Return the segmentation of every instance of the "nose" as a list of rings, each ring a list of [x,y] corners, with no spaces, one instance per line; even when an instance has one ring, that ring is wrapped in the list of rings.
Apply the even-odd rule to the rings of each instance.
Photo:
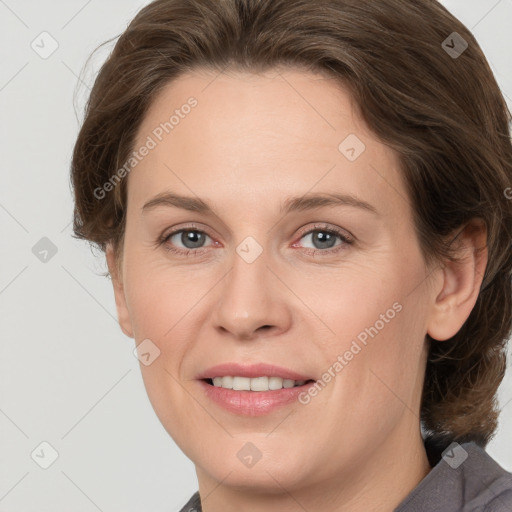
[[[262,253],[253,261],[249,263],[237,253],[234,254],[232,267],[219,290],[218,300],[215,306],[214,322],[221,335],[230,334],[232,338],[242,340],[250,340],[260,337],[274,336],[287,331],[290,327],[292,315],[290,302],[293,295],[276,275],[276,270],[270,268],[271,263],[265,248]]]

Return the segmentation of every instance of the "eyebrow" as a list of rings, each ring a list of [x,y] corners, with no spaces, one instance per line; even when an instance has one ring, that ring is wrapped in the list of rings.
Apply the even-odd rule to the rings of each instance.
[[[349,206],[365,210],[379,216],[379,213],[375,207],[369,203],[351,194],[329,193],[318,193],[316,194],[309,194],[302,196],[289,198],[281,205],[280,212],[285,215],[292,212],[309,210],[327,206]],[[188,211],[206,214],[215,214],[213,208],[205,201],[197,197],[185,196],[170,192],[164,192],[154,197],[144,204],[141,210],[142,214],[155,208],[160,206],[181,208]]]

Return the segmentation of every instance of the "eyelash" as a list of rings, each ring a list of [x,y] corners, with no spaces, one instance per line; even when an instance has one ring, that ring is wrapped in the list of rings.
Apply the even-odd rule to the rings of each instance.
[[[304,248],[307,255],[314,256],[319,253],[323,256],[331,255],[346,249],[346,246],[353,244],[354,240],[346,235],[340,229],[331,227],[321,224],[315,224],[314,228],[302,232],[298,240],[311,233],[320,232],[338,236],[343,243],[331,249],[316,249]],[[165,250],[180,256],[200,256],[207,252],[207,248],[189,249],[184,250],[168,246],[167,241],[173,236],[178,233],[185,232],[193,232],[205,234],[212,239],[214,238],[205,231],[200,229],[195,226],[186,226],[163,235],[156,241],[156,246],[164,246]]]

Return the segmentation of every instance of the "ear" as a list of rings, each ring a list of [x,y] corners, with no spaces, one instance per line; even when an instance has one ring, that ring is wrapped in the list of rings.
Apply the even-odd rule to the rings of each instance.
[[[452,243],[457,249],[457,256],[460,261],[454,262],[447,261],[441,270],[442,276],[442,289],[435,299],[429,320],[427,332],[433,338],[440,341],[448,339],[455,335],[460,329],[469,316],[477,300],[480,290],[488,260],[487,243],[487,231],[485,222],[480,219],[472,219],[462,230]]]
[[[121,269],[118,269],[112,245],[108,243],[106,250],[106,259],[114,290],[115,300],[119,324],[124,334],[129,337],[134,338],[133,329],[131,323],[124,293],[124,289],[120,272]]]

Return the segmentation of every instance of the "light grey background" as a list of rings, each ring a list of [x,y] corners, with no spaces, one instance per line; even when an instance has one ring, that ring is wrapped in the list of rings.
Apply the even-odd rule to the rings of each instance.
[[[103,256],[93,254],[87,244],[71,238],[72,201],[68,178],[71,152],[82,116],[84,101],[95,74],[113,43],[96,55],[84,76],[82,72],[87,58],[98,44],[121,33],[146,0],[55,0],[47,2],[32,0],[0,0],[1,68],[0,72],[1,152],[0,222],[2,239],[0,247],[0,309],[1,313],[0,378],[0,512],[177,511],[197,488],[194,467],[163,429],[149,402],[141,378],[138,360],[133,355],[134,341],[123,334],[118,326],[111,281],[98,275],[106,269]],[[512,0],[444,0],[444,4],[473,31],[488,58],[509,104],[512,108],[512,36],[509,23],[512,18]],[[512,372],[510,368],[498,395],[503,409],[498,435],[487,450],[505,468],[512,471]],[[43,264],[31,250],[45,236],[56,246],[57,253]],[[34,39],[41,52],[50,49],[51,39],[39,35],[46,30],[59,46],[46,60],[30,47]],[[58,459],[46,470],[36,464],[49,460],[50,449],[39,444],[46,441],[58,452]],[[77,89],[78,76],[84,83]]]

